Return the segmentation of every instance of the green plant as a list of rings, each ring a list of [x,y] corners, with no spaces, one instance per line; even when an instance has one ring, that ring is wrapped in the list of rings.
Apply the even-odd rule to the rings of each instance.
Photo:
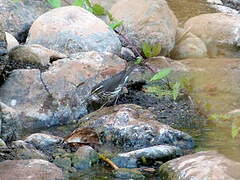
[[[61,0],[48,0],[48,3],[54,8],[62,7],[61,6]]]
[[[168,89],[165,88],[165,89],[158,85],[154,85],[150,86],[145,89],[146,92],[153,93],[159,96],[170,96],[175,100],[179,97],[181,88],[182,86],[180,82],[176,82],[172,84],[168,84],[170,83],[168,82],[167,81]],[[171,72],[172,70],[169,68],[165,68],[167,69],[163,69],[157,73],[151,78],[149,82],[156,82],[162,80],[168,76]]]
[[[123,22],[124,21],[117,20],[113,20],[109,25],[111,29],[115,30],[117,28],[121,26],[122,26]]]
[[[143,42],[142,49],[143,52],[145,57],[148,58],[154,57],[159,55],[161,51],[161,45],[157,43],[158,44],[150,45],[149,43],[145,42],[144,44]]]

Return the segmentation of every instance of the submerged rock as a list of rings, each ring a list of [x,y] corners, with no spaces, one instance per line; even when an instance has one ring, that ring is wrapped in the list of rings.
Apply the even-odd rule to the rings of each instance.
[[[201,180],[205,179],[214,180],[238,180],[240,176],[240,163],[231,160],[220,154],[215,151],[205,151],[199,152],[194,154],[181,157],[167,162],[160,167],[160,172],[161,176],[166,180],[171,180],[175,179],[180,180]]]
[[[133,169],[120,168],[120,169],[114,171],[114,175],[116,178],[123,179],[145,179],[145,178],[141,172],[137,170]]]
[[[169,8],[167,2],[164,0],[160,0],[156,1],[152,0],[121,0],[115,3],[111,9],[111,13],[115,18],[124,22],[121,31],[126,37],[132,41],[141,49],[143,43],[146,42],[150,44],[160,44],[162,48],[161,55],[166,55],[173,49],[175,42],[175,38],[177,26],[177,20],[173,12]]]
[[[185,133],[172,128],[156,121],[156,117],[150,111],[143,108],[139,106],[131,104],[126,104],[124,105],[119,105],[102,109],[87,115],[80,119],[80,128],[84,127],[88,127],[95,128],[96,132],[100,135],[100,138],[103,143],[110,143],[122,148],[126,150],[134,150],[151,146],[163,144],[173,145],[185,149],[190,149],[194,147],[194,142],[191,136]]]
[[[61,169],[57,167],[53,164],[47,161],[38,159],[33,159],[29,160],[11,160],[5,161],[0,163],[0,169],[1,179],[8,180],[14,179],[23,180],[29,179],[30,180],[37,180],[35,179],[47,180],[51,179],[52,180],[62,180],[64,179],[63,174]]]
[[[109,52],[117,54],[120,54],[121,46],[120,41],[117,36],[103,21],[92,14],[86,10],[80,7],[74,6],[68,6],[54,9],[40,16],[33,24],[30,29],[27,44],[39,44],[51,49],[61,52],[68,55],[73,53],[91,51],[105,52]]]

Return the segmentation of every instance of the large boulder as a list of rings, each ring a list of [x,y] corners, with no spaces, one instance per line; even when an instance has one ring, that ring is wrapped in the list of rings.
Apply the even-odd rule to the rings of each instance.
[[[196,35],[204,41],[207,46],[208,50],[208,55],[211,57],[217,56],[232,57],[240,57],[239,46],[240,48],[240,15],[234,14],[216,13],[213,13],[209,14],[204,14],[191,18],[186,22],[184,26],[186,30],[187,29],[190,28],[190,32],[191,32]]]
[[[86,100],[93,86],[94,86],[101,81],[119,72],[125,68],[125,61],[114,55],[107,53],[88,52],[73,55],[69,58],[62,59],[54,62],[52,66],[47,71],[42,72],[37,69],[26,69],[14,70],[6,81],[0,88],[0,96],[2,111],[2,128],[1,135],[4,140],[11,139],[21,134],[22,127],[30,131],[34,129],[50,127],[55,125],[59,125],[73,122],[87,113]]]
[[[27,180],[25,179],[32,180],[40,179],[43,180],[50,180],[48,179],[55,180],[63,180],[64,178],[62,170],[55,165],[47,161],[38,159],[32,159],[30,160],[11,160],[5,161],[0,163],[0,169],[1,179],[6,180],[18,179],[19,180]]]
[[[153,0],[119,0],[111,9],[111,13],[115,18],[123,21],[123,27],[121,31],[127,38],[131,40],[139,47],[145,42],[152,44],[160,44],[162,48],[161,54],[164,55],[168,54],[173,48],[175,44],[175,40],[177,25],[177,20],[175,16],[168,6],[167,2],[164,0],[155,1]]]
[[[139,106],[131,104],[124,105],[119,105],[112,107],[108,107],[89,114],[85,116],[79,120],[80,123],[79,128],[88,127],[95,129],[100,136],[102,143],[109,143],[122,148],[126,150],[134,150],[151,146],[164,144],[173,145],[185,149],[190,149],[194,147],[194,142],[191,136],[185,133],[172,128],[157,121],[155,115],[148,110],[144,109]]]
[[[19,42],[24,42],[27,36],[27,33],[31,25],[36,18],[44,12],[45,12],[50,8],[49,4],[45,1],[41,0],[39,1],[23,0],[19,1],[5,0],[0,0],[0,7],[1,11],[0,14],[0,18],[3,23],[4,30],[10,33],[15,37],[16,37]]]
[[[166,180],[174,180],[172,179],[181,180],[201,180],[205,179],[210,180],[239,180],[240,176],[240,163],[231,160],[220,154],[215,151],[205,151],[203,152],[199,152],[194,154],[181,157],[167,162],[160,167],[160,172],[161,176]]]
[[[33,24],[30,29],[27,44],[39,44],[51,49],[67,54],[86,51],[110,52],[120,55],[121,45],[120,41],[115,33],[101,20],[86,10],[80,7],[74,6],[68,6],[54,9],[40,16]]]

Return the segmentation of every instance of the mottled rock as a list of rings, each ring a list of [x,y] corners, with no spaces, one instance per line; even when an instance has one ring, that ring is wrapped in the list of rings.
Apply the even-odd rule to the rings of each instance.
[[[5,32],[6,36],[7,46],[7,50],[9,51],[13,48],[19,45],[18,41],[16,40],[14,36],[7,32]]]
[[[34,134],[33,134],[27,137],[24,141],[28,143],[32,144],[36,147],[40,149],[46,149],[50,146],[55,145],[63,141],[63,138],[51,135],[40,133],[36,133]]]
[[[36,149],[33,145],[25,142],[21,140],[17,140],[19,141],[15,141],[12,143],[13,147],[17,150],[15,150],[16,156],[18,159],[24,159],[22,160],[31,159],[42,159],[47,160],[48,158],[47,156],[40,151]]]
[[[92,147],[88,146],[82,146],[74,153],[74,157],[72,159],[73,167],[79,170],[84,170],[90,168],[96,163],[98,162],[99,158],[97,153]]]
[[[61,53],[51,50],[40,45],[34,44],[30,45],[20,45],[14,48],[9,51],[9,60],[19,61],[23,62],[27,62],[40,64],[44,66],[48,65],[50,62],[56,60],[66,58],[67,56]]]
[[[101,20],[89,12],[80,7],[74,6],[66,6],[68,7],[63,7],[52,10],[40,16],[33,24],[29,32],[28,41],[27,39],[28,44],[39,44],[51,49],[64,53],[68,55],[74,53],[86,51],[90,51],[94,50],[100,52],[111,52],[116,54],[120,54],[121,44],[116,34]]]
[[[2,24],[0,24],[0,55],[1,59],[3,58],[1,56],[3,56],[7,54],[7,46],[6,35],[2,26]]]
[[[121,28],[121,32],[129,39],[135,43],[138,47],[142,47],[142,45],[145,41],[151,44],[160,44],[162,48],[161,55],[165,55],[169,53],[173,49],[175,42],[175,38],[177,26],[177,20],[175,16],[168,6],[167,2],[164,0],[155,1],[153,0],[120,0],[111,8],[111,12],[113,16],[117,19],[122,20],[124,23],[123,28]]]
[[[208,55],[211,57],[217,56],[230,57],[240,57],[239,49],[240,45],[240,15],[233,14],[217,13],[213,13],[209,14],[204,14],[191,18],[186,22],[184,26],[187,30],[189,27],[191,32],[196,35],[204,41],[207,46],[208,50]]]
[[[137,150],[124,153],[118,154],[118,156],[123,157],[135,158],[139,160],[140,160],[143,158],[149,159],[152,160],[165,160],[172,159],[181,155],[183,155],[183,152],[178,148],[174,146],[162,145],[157,145],[159,146],[154,146]]]
[[[205,179],[212,180],[238,180],[240,176],[240,163],[233,161],[218,153],[214,151],[205,151],[203,152],[199,152],[194,154],[181,157],[167,162],[160,167],[160,172],[161,176],[166,180],[170,180],[174,179],[181,180],[201,180]]]
[[[54,159],[53,163],[57,165],[59,167],[65,170],[69,170],[73,167],[71,167],[72,162],[70,157],[64,157],[58,156]]]
[[[145,179],[145,178],[141,172],[137,170],[133,169],[119,168],[119,169],[114,171],[114,175],[116,178],[123,179]]]
[[[52,66],[46,72],[41,72],[37,69],[27,70],[29,69],[14,70],[5,82],[0,88],[0,99],[5,105],[5,114],[2,120],[4,127],[1,132],[2,140],[11,139],[14,134],[15,138],[22,129],[27,129],[28,132],[34,129],[44,128],[74,122],[80,117],[87,113],[86,105],[85,101],[89,94],[92,87],[101,81],[119,72],[125,68],[125,61],[112,54],[108,53],[87,52],[73,55],[69,58],[62,59],[54,62]]]
[[[80,127],[88,127],[95,128],[96,132],[100,135],[101,141],[104,143],[110,143],[127,150],[134,150],[151,146],[164,144],[173,145],[183,148],[189,149],[193,148],[194,144],[193,139],[188,134],[174,129],[167,125],[162,124],[155,120],[155,116],[150,111],[143,108],[139,106],[131,104],[127,104],[125,105],[120,105],[112,107],[108,107],[89,114],[80,119]]]
[[[202,40],[192,33],[187,30],[180,28],[179,27],[177,32],[176,39],[176,44],[174,48],[171,52],[171,58],[174,59],[179,59],[198,58],[207,57],[207,48],[205,44]]]
[[[50,180],[48,179],[55,180],[62,180],[64,179],[63,174],[60,168],[57,167],[53,164],[47,161],[38,159],[32,159],[30,160],[11,160],[5,161],[0,163],[0,169],[1,179],[6,180],[18,179],[19,180],[27,180],[25,179],[34,180],[38,179],[45,180]]]
[[[1,14],[1,18],[3,23],[4,30],[10,33],[15,37],[16,37],[19,42],[24,42],[27,36],[28,31],[31,25],[36,18],[44,12],[48,10],[49,8],[49,3],[48,5],[46,1],[39,1],[23,0],[15,2],[16,1],[8,0],[1,0],[0,3]]]

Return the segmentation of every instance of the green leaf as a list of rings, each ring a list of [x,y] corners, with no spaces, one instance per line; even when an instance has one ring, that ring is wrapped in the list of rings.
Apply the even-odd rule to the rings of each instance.
[[[76,0],[71,4],[73,5],[81,7],[83,7],[84,3],[84,0]]]
[[[164,69],[163,69],[154,75],[150,80],[151,81],[155,81],[160,80],[164,78],[169,75],[172,70],[170,68],[166,68]]]
[[[53,8],[57,8],[61,7],[61,0],[48,0],[48,2]]]
[[[240,128],[239,126],[232,125],[232,129],[231,134],[232,134],[232,138],[234,138],[239,134]]]
[[[110,24],[109,23],[110,28],[114,30],[115,29],[119,27],[123,24],[123,21],[115,20]]]
[[[106,15],[106,11],[105,8],[98,4],[94,4],[92,8],[93,10],[93,14],[95,14],[97,16],[101,16]]]
[[[174,100],[176,100],[180,93],[180,89],[181,85],[179,82],[176,82],[173,86],[172,95]]]
[[[137,64],[141,64],[143,60],[143,58],[141,57],[137,57],[134,63]]]
[[[152,46],[151,57],[154,57],[159,55],[161,51],[161,45],[160,44],[156,44]]]
[[[150,44],[149,44],[145,42],[144,44],[143,42],[142,49],[144,54],[146,58],[150,58],[152,53],[151,51],[152,51]]]

